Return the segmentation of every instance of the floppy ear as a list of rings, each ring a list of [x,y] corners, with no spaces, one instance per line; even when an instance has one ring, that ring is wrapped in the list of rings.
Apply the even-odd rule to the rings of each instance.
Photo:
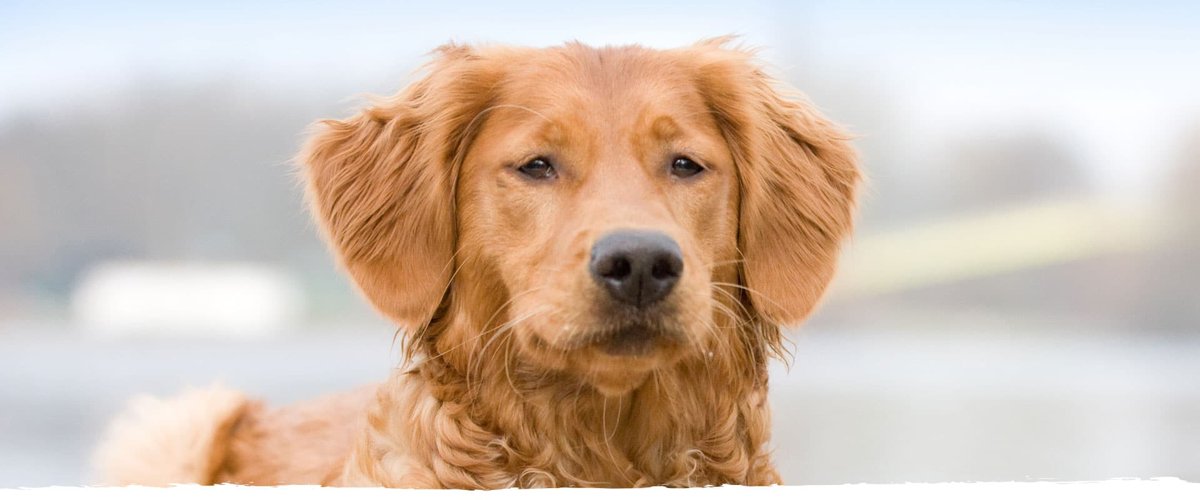
[[[693,46],[702,62],[696,78],[733,152],[740,184],[739,248],[742,254],[744,279],[752,305],[767,321],[779,325],[796,324],[805,318],[817,303],[833,275],[840,244],[852,229],[856,187],[860,177],[848,135],[822,116],[803,99],[782,94],[773,80],[764,74],[747,51],[725,48],[726,39],[718,39]]]
[[[309,200],[316,218],[335,254],[359,287],[378,310],[411,332],[428,324],[448,288],[452,273],[455,236],[453,189],[458,153],[469,140],[469,125],[484,105],[491,85],[472,49],[456,46],[438,48],[437,58],[427,66],[427,75],[397,95],[376,102],[346,120],[323,120],[301,154]]]

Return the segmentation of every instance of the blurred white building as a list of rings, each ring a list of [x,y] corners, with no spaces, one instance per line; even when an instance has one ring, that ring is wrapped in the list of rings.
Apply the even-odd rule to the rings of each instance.
[[[161,262],[124,261],[103,263],[92,268],[84,275],[71,298],[73,317],[80,330],[86,333],[109,337],[131,335],[172,336],[188,335],[258,337],[279,333],[298,322],[303,307],[301,289],[286,272],[258,264],[235,263]]]

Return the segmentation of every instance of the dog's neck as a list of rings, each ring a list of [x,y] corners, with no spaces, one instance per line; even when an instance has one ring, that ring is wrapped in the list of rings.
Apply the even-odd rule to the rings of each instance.
[[[766,363],[770,347],[767,335],[779,336],[777,330],[743,318],[718,327],[743,329],[734,338],[743,340],[706,356],[694,356],[648,375],[638,387],[621,396],[606,396],[574,376],[537,369],[522,361],[510,345],[480,336],[478,326],[449,319],[432,324],[428,335],[458,339],[451,347],[429,340],[411,369],[397,373],[381,392],[381,405],[373,411],[367,435],[375,437],[372,447],[403,455],[404,468],[373,471],[374,483],[463,488],[493,488],[517,486],[612,486],[740,484],[771,484],[779,482],[765,447],[769,437],[769,411],[766,405]]]

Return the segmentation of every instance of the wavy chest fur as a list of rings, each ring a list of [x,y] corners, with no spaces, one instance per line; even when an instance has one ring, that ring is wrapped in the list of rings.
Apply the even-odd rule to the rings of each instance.
[[[484,368],[492,377],[470,381],[442,361],[427,359],[410,371],[398,371],[379,391],[378,402],[369,413],[368,423],[337,484],[371,484],[406,487],[487,488],[554,486],[691,486],[721,484],[775,484],[780,481],[765,447],[769,436],[765,362],[760,362],[753,377],[730,375],[717,361],[687,362],[654,374],[639,388],[622,397],[606,397],[577,382],[543,373],[525,372],[518,366]]]

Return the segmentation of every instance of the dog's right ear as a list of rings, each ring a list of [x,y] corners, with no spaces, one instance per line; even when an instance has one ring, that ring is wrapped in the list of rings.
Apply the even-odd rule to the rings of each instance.
[[[424,77],[393,97],[381,99],[346,120],[322,120],[300,156],[312,210],[336,256],[374,307],[408,331],[420,329],[429,322],[448,289],[454,264],[455,230],[453,195],[459,152],[469,144],[472,121],[486,105],[494,75],[489,75],[480,57],[467,47],[450,45],[439,48]]]

